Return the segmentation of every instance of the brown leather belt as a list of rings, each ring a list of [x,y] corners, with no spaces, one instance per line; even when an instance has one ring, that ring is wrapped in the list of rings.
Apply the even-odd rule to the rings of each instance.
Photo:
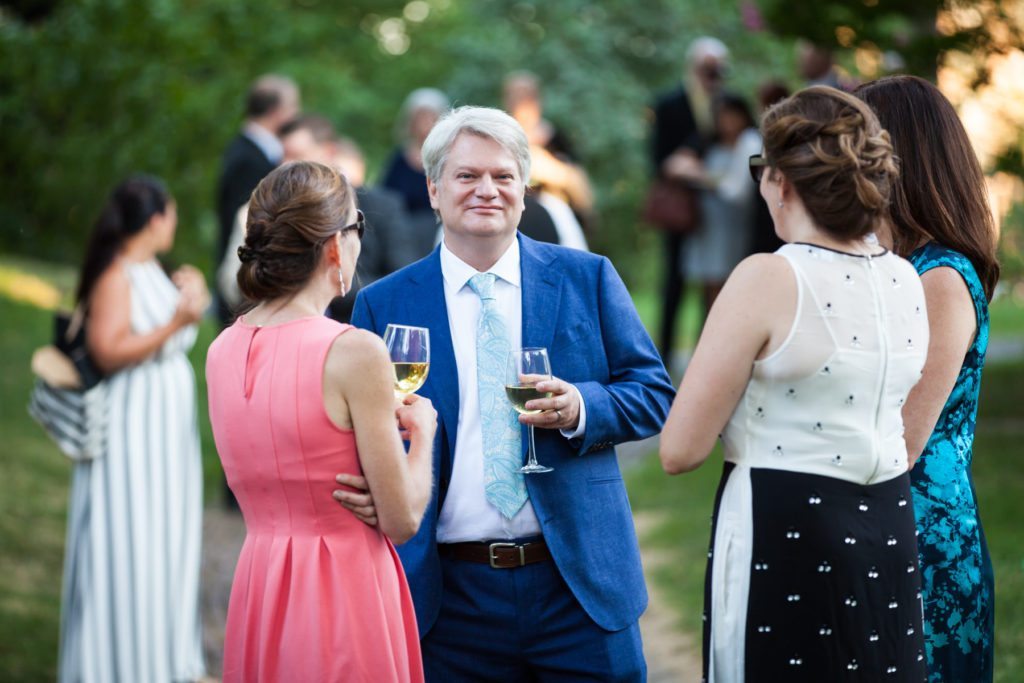
[[[519,544],[512,542],[469,542],[438,545],[439,554],[453,559],[488,564],[493,568],[500,569],[514,568],[551,559],[551,554],[545,542],[541,540]]]

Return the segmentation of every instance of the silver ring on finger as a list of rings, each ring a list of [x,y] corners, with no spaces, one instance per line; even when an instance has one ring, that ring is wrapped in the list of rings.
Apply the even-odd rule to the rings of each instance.
[[[557,409],[554,411],[557,416],[560,421],[562,417],[559,409]]]

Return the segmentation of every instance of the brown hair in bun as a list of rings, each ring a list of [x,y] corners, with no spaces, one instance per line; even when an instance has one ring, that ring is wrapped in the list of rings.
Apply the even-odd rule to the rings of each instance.
[[[811,217],[820,228],[837,239],[848,240],[859,238],[873,231],[887,212],[893,184],[898,171],[888,133],[882,129],[876,116],[866,104],[853,96],[830,87],[814,86],[800,91],[769,109],[764,116],[762,125],[765,153],[770,168],[780,171],[793,186]]]
[[[245,242],[239,249],[239,257],[242,263],[236,280],[244,296],[252,302],[268,300],[294,293],[306,285],[320,261],[325,243],[346,224],[354,209],[354,194],[347,180],[335,170],[322,164],[311,162],[292,162],[277,168],[262,180],[252,194],[249,204]]]

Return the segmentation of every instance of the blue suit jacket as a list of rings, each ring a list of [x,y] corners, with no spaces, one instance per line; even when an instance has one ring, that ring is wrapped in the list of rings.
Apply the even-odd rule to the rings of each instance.
[[[605,257],[533,241],[520,234],[522,283],[522,346],[548,347],[553,374],[577,386],[587,407],[586,436],[569,441],[556,430],[536,429],[538,460],[555,471],[526,477],[529,496],[558,569],[582,607],[600,627],[614,632],[635,622],[646,607],[647,597],[631,511],[613,447],[618,443],[648,437],[661,431],[674,394],[670,379],[620,277]],[[439,423],[434,454],[435,489],[418,534],[398,549],[410,583],[421,635],[430,631],[444,597],[436,541],[437,518],[446,494],[457,434],[459,402],[457,374],[441,272],[439,248],[428,256],[360,291],[351,322],[382,335],[388,322],[427,327],[431,335],[431,369],[420,394],[430,398],[438,412]]]

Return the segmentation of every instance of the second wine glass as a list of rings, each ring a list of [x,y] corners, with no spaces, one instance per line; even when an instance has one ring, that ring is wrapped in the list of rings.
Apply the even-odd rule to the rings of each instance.
[[[429,332],[428,328],[394,324],[388,324],[384,334],[384,340],[389,352],[395,376],[395,392],[399,395],[407,395],[416,392],[424,384],[429,371],[430,355]]]
[[[549,398],[553,395],[549,392],[541,392],[536,389],[536,384],[551,379],[551,368],[546,348],[533,347],[516,350],[510,354],[506,374],[506,393],[514,409],[521,414],[535,414],[543,411],[525,408],[527,401],[538,399]],[[537,463],[534,439],[534,427],[531,423],[528,427],[528,463],[519,470],[525,474],[549,472],[553,469]]]

